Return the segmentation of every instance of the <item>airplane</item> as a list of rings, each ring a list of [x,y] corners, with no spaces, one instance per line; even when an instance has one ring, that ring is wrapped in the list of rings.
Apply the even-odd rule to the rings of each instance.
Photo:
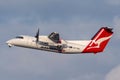
[[[36,49],[46,51],[59,53],[66,54],[75,54],[88,53],[92,53],[97,54],[95,53],[103,52],[106,46],[111,38],[113,34],[113,28],[105,27],[101,27],[97,33],[90,39],[92,40],[65,40],[61,39],[59,33],[55,32],[53,32],[47,36],[39,36],[39,28],[35,36],[31,37],[33,36],[28,36],[22,35],[18,36],[13,39],[11,39],[6,42],[9,47],[15,46],[27,48]]]

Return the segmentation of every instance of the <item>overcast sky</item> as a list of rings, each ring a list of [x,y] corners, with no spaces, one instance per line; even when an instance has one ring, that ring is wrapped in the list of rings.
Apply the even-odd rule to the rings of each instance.
[[[0,0],[0,80],[119,80],[120,78],[120,51],[119,53],[120,45],[120,0]],[[40,34],[43,35],[47,35],[54,31],[59,32],[61,37],[64,39],[89,39],[103,26],[108,26],[114,28],[114,35],[106,48],[104,52],[96,55],[92,54],[77,54],[73,55],[65,54],[59,54],[37,50],[28,49],[16,47],[10,48],[5,44],[6,41],[18,35],[24,34],[34,36],[38,28],[40,28]]]

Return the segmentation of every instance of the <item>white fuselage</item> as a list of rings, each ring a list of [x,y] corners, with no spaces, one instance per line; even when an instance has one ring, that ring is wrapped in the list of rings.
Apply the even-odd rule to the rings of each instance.
[[[11,47],[12,46],[17,46],[22,47],[35,49],[48,51],[62,53],[69,53],[67,54],[74,53],[79,53],[83,52],[83,51],[86,47],[91,41],[92,40],[85,40],[81,41],[73,40],[75,41],[69,40],[61,40],[61,43],[56,43],[52,41],[47,37],[49,36],[39,36],[39,40],[40,41],[36,42],[36,38],[35,37],[27,36],[19,36],[19,37],[12,39],[8,41],[7,40],[7,44]],[[62,47],[62,51],[59,50],[60,47],[61,49],[61,47],[58,46],[62,46]]]
[[[103,52],[106,46],[111,38],[113,34],[112,28],[105,27],[101,27],[103,28],[100,28],[98,32],[91,38],[91,40],[65,40],[61,39],[59,33],[55,32],[53,32],[47,36],[39,36],[39,28],[35,36],[34,37],[28,36],[17,36],[17,37],[6,42],[9,46],[9,47],[13,46],[17,46],[22,47],[36,49],[41,50],[54,52],[61,53],[71,54],[80,53],[92,53],[97,54],[95,53]]]

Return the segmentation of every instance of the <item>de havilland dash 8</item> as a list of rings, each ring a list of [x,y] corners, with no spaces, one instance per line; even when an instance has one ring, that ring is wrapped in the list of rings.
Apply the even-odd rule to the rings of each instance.
[[[93,36],[94,37],[90,39],[92,40],[67,40],[61,39],[59,33],[56,32],[52,32],[50,35],[46,36],[39,36],[39,28],[38,31],[34,37],[30,36],[21,35],[16,37],[16,38],[9,40],[5,43],[7,43],[9,47],[15,46],[27,48],[42,50],[47,51],[59,53],[68,54],[72,54],[87,53],[96,53],[94,54],[101,52],[103,52],[106,46],[111,38],[113,34],[112,28],[104,27],[103,27]]]

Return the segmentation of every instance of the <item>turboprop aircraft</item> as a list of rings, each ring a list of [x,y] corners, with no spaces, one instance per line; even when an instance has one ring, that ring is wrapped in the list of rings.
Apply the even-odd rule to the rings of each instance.
[[[65,40],[61,39],[59,33],[55,32],[53,32],[49,35],[47,36],[39,36],[39,28],[35,36],[34,37],[30,36],[21,35],[16,37],[16,38],[9,40],[5,43],[7,43],[9,47],[15,46],[27,48],[42,50],[47,51],[60,53],[67,54],[71,54],[86,53],[96,53],[94,54],[101,52],[103,52],[104,49],[112,36],[113,32],[112,29],[113,28],[103,27],[93,36],[94,37],[90,39],[92,40]]]

